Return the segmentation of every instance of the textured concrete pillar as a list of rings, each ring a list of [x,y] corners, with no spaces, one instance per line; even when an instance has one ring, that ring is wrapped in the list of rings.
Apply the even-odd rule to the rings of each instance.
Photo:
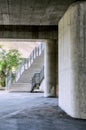
[[[47,97],[55,97],[56,95],[56,41],[54,40],[47,40],[45,46],[45,61],[44,59],[45,63],[44,61],[45,71],[45,83],[44,96]]]
[[[67,11],[59,23],[59,106],[71,116],[77,118],[79,118],[86,119],[86,2],[78,2],[74,4],[73,4]]]

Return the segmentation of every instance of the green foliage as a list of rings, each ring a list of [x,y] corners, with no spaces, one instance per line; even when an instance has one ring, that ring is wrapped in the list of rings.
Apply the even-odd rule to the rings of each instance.
[[[16,70],[21,61],[22,60],[21,57],[20,52],[19,54],[18,50],[14,49],[6,51],[7,50],[2,49],[1,45],[0,47],[1,51],[0,52],[0,82],[1,86],[5,86],[5,82],[7,74],[11,71],[12,71],[13,66]]]
[[[21,58],[21,56],[19,52],[17,51],[19,50],[12,49],[14,50],[9,50],[6,56],[7,56],[7,63],[9,70],[12,70],[12,67],[15,67],[15,70],[19,64],[20,64],[21,60],[20,56]]]

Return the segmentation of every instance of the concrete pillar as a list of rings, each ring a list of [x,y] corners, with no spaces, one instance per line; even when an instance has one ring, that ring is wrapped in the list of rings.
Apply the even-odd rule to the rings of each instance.
[[[59,23],[59,58],[59,106],[66,112],[71,116],[75,118],[79,118],[86,119],[86,2],[76,2],[78,3],[74,3],[67,11],[62,18]]]
[[[47,97],[55,97],[56,95],[56,41],[54,40],[47,40],[45,46],[45,55],[44,60],[45,74],[45,81],[44,96]]]

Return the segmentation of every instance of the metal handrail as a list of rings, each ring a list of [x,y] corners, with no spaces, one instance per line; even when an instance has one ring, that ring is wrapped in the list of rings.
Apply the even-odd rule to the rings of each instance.
[[[30,66],[31,66],[33,62],[36,57],[41,55],[41,54],[44,49],[44,45],[41,43],[37,48],[36,46],[34,50],[33,50],[28,58],[22,60],[22,61],[18,67],[18,68],[15,73],[15,81],[13,82],[17,82],[23,73],[26,69],[30,68]],[[12,83],[12,74],[10,77],[9,74],[6,78],[6,86],[10,86]]]
[[[44,65],[39,73],[38,72],[33,75],[32,80],[32,88],[31,92],[33,92],[33,90],[34,90],[36,86],[40,86],[41,83],[44,78]]]
[[[11,70],[6,78],[6,89],[8,90],[10,86],[10,85],[12,82],[12,73]]]

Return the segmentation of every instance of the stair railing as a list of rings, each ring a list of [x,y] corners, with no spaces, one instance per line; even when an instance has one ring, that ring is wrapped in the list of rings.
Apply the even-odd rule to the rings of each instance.
[[[15,78],[14,82],[17,82],[23,73],[26,69],[30,68],[30,66],[31,66],[33,62],[36,57],[41,55],[41,54],[44,49],[44,44],[41,43],[38,47],[35,47],[35,48],[31,53],[29,57],[23,60],[22,61],[18,67],[18,68],[15,73]],[[6,78],[6,86],[10,86],[12,82],[12,73],[9,77],[9,74]]]
[[[31,92],[34,92],[32,91],[36,88],[34,87],[40,86],[41,83],[44,78],[44,65],[39,73],[38,72],[33,75],[32,80],[32,88]]]
[[[12,73],[11,70],[6,78],[6,90],[8,90],[12,82]]]

